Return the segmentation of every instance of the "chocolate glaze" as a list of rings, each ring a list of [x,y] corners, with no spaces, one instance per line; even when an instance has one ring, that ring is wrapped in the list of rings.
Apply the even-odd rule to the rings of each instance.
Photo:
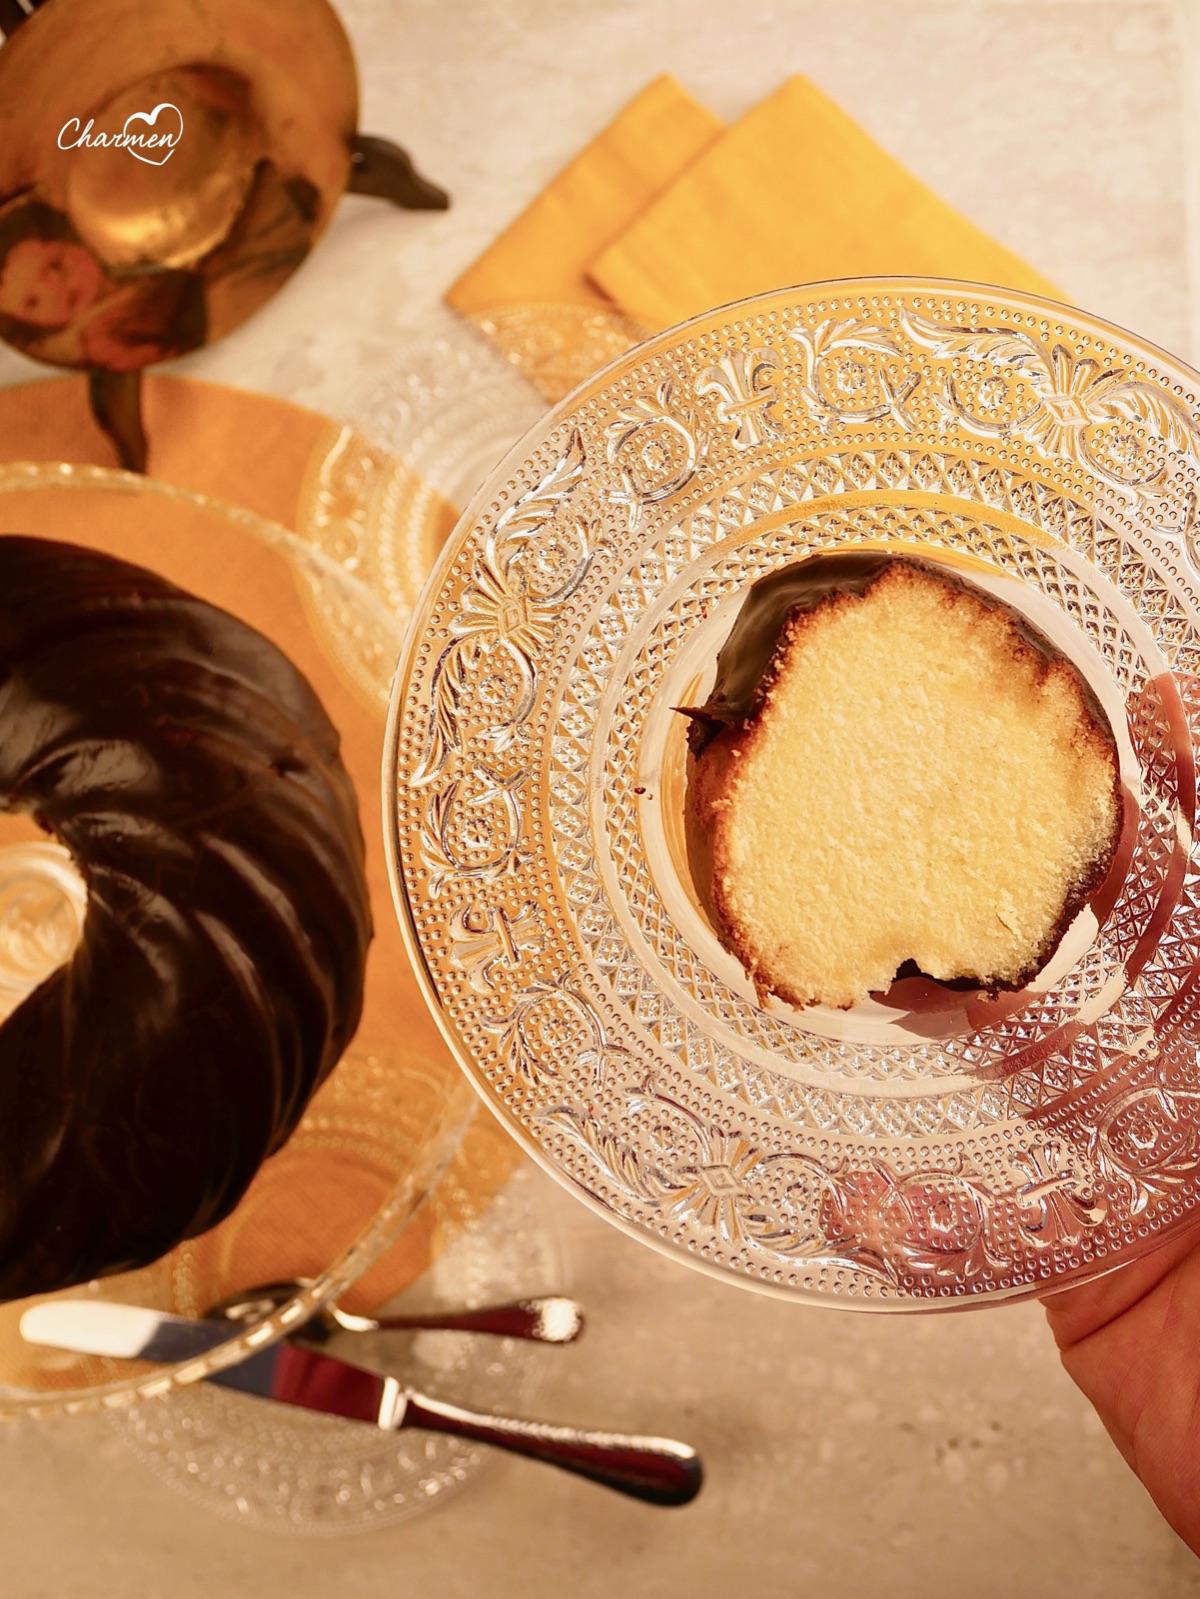
[[[769,670],[788,622],[794,614],[813,610],[835,591],[862,594],[895,558],[878,551],[847,551],[834,554],[819,554],[769,573],[750,587],[729,636],[717,657],[715,684],[702,708],[679,708],[692,719],[687,736],[692,754],[698,756],[723,726],[739,726],[751,719],[761,704],[770,679]]]
[[[22,1297],[141,1265],[217,1222],[234,1207],[263,1159],[283,1143],[357,1028],[371,922],[356,798],[338,753],[339,738],[308,683],[273,645],[254,630],[143,569],[76,547],[23,537],[0,537],[0,809],[27,812],[69,848],[88,886],[88,912],[78,950],[0,1026],[0,1297]]]
[[[691,720],[688,736],[691,753],[698,756],[722,728],[743,726],[757,715],[773,677],[772,666],[792,616],[814,610],[834,593],[863,594],[886,569],[897,564],[924,570],[943,583],[971,593],[979,601],[1006,612],[1023,638],[1048,660],[1065,660],[1061,651],[1025,617],[947,567],[918,557],[875,550],[845,550],[811,556],[766,575],[751,586],[730,634],[717,657],[717,671],[712,691],[702,707],[679,707]],[[1092,715],[1107,729],[1108,720],[1085,679],[1078,678]]]

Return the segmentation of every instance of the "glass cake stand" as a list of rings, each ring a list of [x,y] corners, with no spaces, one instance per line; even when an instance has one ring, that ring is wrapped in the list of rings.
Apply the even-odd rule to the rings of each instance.
[[[370,1530],[405,1520],[447,1502],[495,1458],[495,1452],[460,1438],[421,1432],[387,1433],[311,1412],[253,1401],[203,1382],[180,1388],[169,1405],[139,1399],[106,1412],[113,1429],[160,1481],[198,1506],[233,1522],[271,1532],[317,1537]],[[469,1131],[457,1157],[392,1247],[402,1253],[412,1245],[431,1262],[412,1285],[386,1302],[387,1313],[425,1314],[563,1291],[565,1266],[559,1233],[547,1221],[537,1172],[524,1161],[491,1196],[485,1209],[465,1225],[478,1150]],[[457,1332],[335,1334],[325,1351],[390,1375],[405,1385],[484,1412],[528,1415],[540,1390],[562,1367],[563,1351],[529,1341]]]
[[[334,1300],[363,1313],[385,1302],[471,1304],[559,1288],[555,1247],[529,1226],[514,1177],[517,1153],[485,1123],[470,1126],[477,1097],[436,1036],[409,968],[390,901],[378,808],[386,702],[402,624],[380,597],[307,540],[241,508],[143,476],[66,463],[0,464],[0,531],[23,531],[102,548],[145,565],[241,616],[280,644],[316,686],[342,735],[343,755],[359,794],[376,931],[360,1033],[283,1150],[266,1162],[234,1213],[209,1234],[181,1245],[151,1267],[70,1289],[55,1297],[113,1299],[196,1317],[230,1293],[279,1279],[305,1282],[292,1298],[250,1324],[231,1325],[229,1338],[210,1353],[171,1367],[67,1354],[26,1344],[17,1328],[30,1299],[0,1306],[0,1415],[42,1416],[102,1409],[170,1481],[182,1441],[196,1447],[179,1471],[193,1493],[249,1522],[331,1531],[410,1511],[474,1470],[480,1451],[410,1433],[393,1437],[366,1429],[347,1445],[344,1426],[281,1408],[264,1421],[255,1402],[197,1384],[279,1338]],[[67,853],[20,819],[0,818],[0,1017],[72,952],[81,927],[87,895]],[[490,1340],[485,1361],[477,1338],[446,1350],[432,1334],[418,1347],[401,1339],[393,1348],[430,1384],[430,1359],[455,1378],[450,1397],[482,1399],[529,1396],[538,1361],[509,1340]],[[472,1362],[489,1367],[496,1397],[468,1381]]]

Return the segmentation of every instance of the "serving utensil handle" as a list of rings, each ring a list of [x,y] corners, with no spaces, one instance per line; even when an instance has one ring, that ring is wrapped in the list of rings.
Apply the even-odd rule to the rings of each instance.
[[[368,1319],[373,1331],[399,1330],[408,1331],[425,1329],[473,1332],[557,1344],[569,1343],[579,1336],[584,1324],[583,1312],[574,1301],[559,1296],[526,1300],[457,1312],[439,1311],[424,1315],[379,1316]]]
[[[638,1499],[662,1506],[680,1506],[693,1499],[702,1485],[703,1471],[698,1455],[687,1445],[668,1439],[580,1429],[478,1413],[410,1391],[402,1424],[455,1435],[551,1464]]]

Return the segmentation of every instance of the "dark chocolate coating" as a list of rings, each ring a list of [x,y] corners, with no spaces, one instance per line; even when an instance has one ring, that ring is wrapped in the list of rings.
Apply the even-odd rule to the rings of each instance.
[[[767,574],[750,586],[729,636],[718,655],[714,685],[703,707],[685,709],[690,718],[689,748],[697,756],[723,726],[743,726],[758,709],[770,679],[768,671],[778,649],[787,623],[794,613],[813,610],[834,592],[863,593],[895,558],[878,551],[854,550],[812,556]]]
[[[813,555],[767,574],[751,585],[726,642],[719,653],[713,689],[702,708],[679,708],[693,720],[689,729],[689,749],[698,756],[723,727],[742,727],[757,714],[774,674],[771,670],[791,616],[815,609],[834,593],[863,594],[889,566],[900,564],[928,572],[943,583],[968,592],[984,604],[1006,612],[1022,638],[1049,661],[1065,660],[1061,651],[1025,617],[945,566],[913,556],[894,554],[885,551],[852,549]],[[1108,727],[1107,718],[1085,678],[1075,673],[1090,711],[1102,727]]]
[[[69,849],[87,885],[89,908],[76,954],[0,1025],[0,1298],[23,1297],[142,1265],[216,1223],[235,1206],[263,1159],[283,1144],[358,1027],[371,920],[356,797],[338,753],[339,738],[309,684],[276,647],[248,626],[145,570],[84,549],[25,537],[0,537],[0,809],[27,812]]]

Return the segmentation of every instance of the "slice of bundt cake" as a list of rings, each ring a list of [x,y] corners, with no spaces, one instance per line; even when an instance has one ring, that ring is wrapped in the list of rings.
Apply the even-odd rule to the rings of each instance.
[[[812,557],[755,583],[720,657],[713,695],[692,715],[686,817],[689,860],[696,888],[723,944],[739,958],[761,995],[774,994],[794,1005],[849,1007],[889,985],[902,968],[995,991],[1021,988],[1044,966],[1082,905],[1103,879],[1115,851],[1121,816],[1118,756],[1110,726],[1074,666],[1026,622],[990,595],[932,563],[875,551]]]

